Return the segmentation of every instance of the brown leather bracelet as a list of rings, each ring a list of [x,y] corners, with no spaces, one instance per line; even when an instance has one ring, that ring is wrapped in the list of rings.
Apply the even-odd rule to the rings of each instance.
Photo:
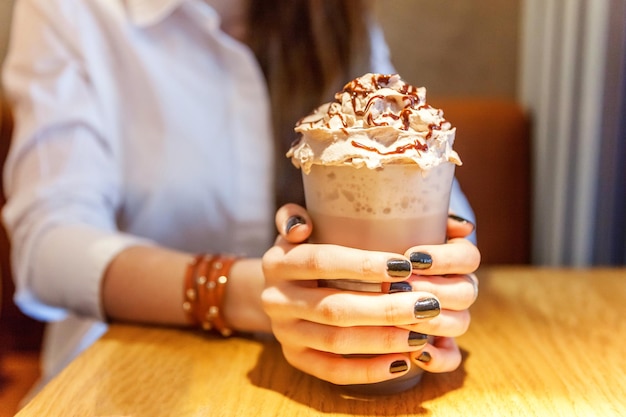
[[[224,318],[222,313],[223,305],[230,269],[237,258],[229,255],[198,255],[188,267],[185,276],[185,299],[183,306],[189,321],[207,331],[215,330],[225,337],[230,336],[234,333]]]

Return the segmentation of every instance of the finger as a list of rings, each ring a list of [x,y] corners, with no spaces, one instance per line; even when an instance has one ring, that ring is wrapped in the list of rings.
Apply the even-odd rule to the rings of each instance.
[[[410,357],[406,354],[398,354],[380,355],[372,357],[349,357],[308,349],[293,349],[287,346],[283,345],[284,356],[291,365],[304,372],[326,381],[340,385],[375,383],[397,378],[407,373],[411,365]]]
[[[413,274],[407,281],[410,285],[413,291],[419,291],[431,293],[437,297],[442,304],[442,309],[457,310],[457,311],[467,309],[475,302],[478,294],[478,280],[475,274],[436,276],[426,276]]]
[[[466,274],[473,273],[478,267],[480,263],[480,253],[475,245],[466,239],[462,238],[455,238],[449,240],[446,244],[436,245],[425,245],[413,247],[407,251],[407,256],[411,261],[414,271],[420,274],[429,275]]]
[[[456,311],[448,310],[441,310],[439,315],[427,321],[423,321],[409,326],[402,326],[402,328],[423,334],[448,337],[457,337],[465,334],[470,325],[471,317],[469,310]]]
[[[291,243],[300,243],[306,241],[310,235],[312,222],[305,208],[295,204],[289,203],[279,208],[276,213],[275,220],[276,226],[279,234]]]
[[[335,245],[319,244],[309,244],[291,245],[278,239],[277,244],[268,250],[263,257],[263,266],[266,277],[276,277],[293,280],[330,279],[349,279],[380,282],[385,281],[396,281],[408,278],[412,272],[411,264],[408,259],[396,254],[384,252],[367,251]]]
[[[454,338],[448,337],[435,337],[433,344],[428,344],[421,352],[412,354],[414,364],[429,372],[438,373],[454,371],[461,364],[462,358],[460,350]]]
[[[295,318],[323,324],[341,327],[364,326],[403,326],[415,324],[425,320],[431,320],[440,313],[440,301],[428,293],[412,292],[389,294],[357,292],[337,290],[328,288],[310,288],[305,291],[299,286],[287,282],[280,285],[273,286],[265,289],[262,296],[265,310],[271,317]]]
[[[447,232],[448,238],[460,238],[469,236],[475,229],[475,224],[466,219],[458,216],[454,214],[449,214],[447,224]]]
[[[274,322],[272,329],[274,334],[282,344],[295,346],[302,345],[318,351],[341,354],[382,354],[411,352],[419,350],[426,345],[428,336],[423,334],[391,326],[382,327],[368,326],[363,326],[342,328],[334,326],[323,325],[303,320],[295,321],[291,320],[284,323]]]

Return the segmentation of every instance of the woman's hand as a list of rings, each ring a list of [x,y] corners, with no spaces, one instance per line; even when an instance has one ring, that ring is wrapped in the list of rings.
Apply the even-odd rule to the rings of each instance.
[[[430,322],[409,326],[408,329],[436,336],[432,344],[428,344],[419,354],[413,356],[415,364],[431,372],[448,372],[457,368],[461,361],[461,354],[454,337],[464,334],[470,322],[469,308],[478,296],[478,280],[474,272],[480,264],[480,254],[475,245],[465,238],[473,232],[474,224],[450,214],[447,227],[448,241],[443,245],[427,245],[412,247],[406,254],[413,263],[413,274],[409,281],[413,291],[423,291],[431,293],[442,300],[441,314]],[[445,298],[441,293],[445,288]]]
[[[334,245],[316,244],[303,244],[312,232],[312,222],[305,210],[297,205],[286,205],[277,212],[276,221],[280,234],[275,245],[264,256],[263,263],[266,285],[263,295],[264,309],[271,318],[273,332],[281,343],[286,358],[293,366],[322,379],[339,384],[373,383],[398,377],[409,371],[411,358],[420,366],[431,371],[440,372],[454,370],[460,362],[460,353],[452,338],[465,332],[469,324],[468,309],[476,297],[476,282],[464,275],[475,270],[479,262],[478,250],[461,236],[471,233],[472,226],[453,221],[449,226],[450,243],[445,245],[423,246],[412,248],[403,256],[391,253],[367,251]],[[391,282],[392,293],[388,294],[345,291],[318,286],[319,279],[353,279]],[[377,354],[367,358],[345,358],[346,354]],[[433,346],[427,343],[426,334],[435,335]],[[433,275],[454,274],[449,277],[415,275],[416,273]]]

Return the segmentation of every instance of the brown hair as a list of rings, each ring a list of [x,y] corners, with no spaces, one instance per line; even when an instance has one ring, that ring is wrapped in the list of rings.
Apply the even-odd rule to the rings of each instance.
[[[353,78],[369,71],[370,45],[367,25],[370,15],[369,0],[249,0],[249,8],[247,42],[255,54],[265,75],[270,94],[276,154],[275,164],[277,205],[286,202],[303,203],[300,175],[285,156],[290,144],[295,138],[293,128],[297,120],[321,104],[332,99],[332,94]]]

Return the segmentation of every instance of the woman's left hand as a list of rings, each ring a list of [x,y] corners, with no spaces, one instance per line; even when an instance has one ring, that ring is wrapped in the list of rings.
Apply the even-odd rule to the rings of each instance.
[[[448,372],[457,368],[461,361],[461,353],[454,337],[462,335],[466,331],[470,321],[469,308],[478,297],[478,277],[474,274],[480,263],[480,253],[475,245],[466,238],[473,232],[475,226],[470,222],[451,214],[448,220],[447,228],[448,242],[442,245],[424,245],[414,247],[405,252],[414,265],[413,275],[409,280],[413,291],[425,291],[440,297],[442,290],[446,293],[445,299],[440,316],[436,320],[411,326],[410,330],[434,335],[433,342],[428,344],[422,351],[413,356],[415,364],[430,372]],[[467,325],[461,332],[454,334],[446,334],[449,322],[461,322]],[[472,289],[472,293],[467,292],[468,282]]]
[[[417,295],[434,296],[440,302],[440,311],[436,316],[407,325],[395,325],[397,329],[413,333],[434,335],[431,342],[418,349],[406,349],[416,365],[433,372],[443,372],[455,370],[461,362],[461,355],[454,338],[464,333],[469,326],[470,318],[468,309],[477,297],[477,280],[473,274],[480,262],[480,255],[475,245],[463,238],[472,232],[473,224],[459,220],[452,216],[448,223],[448,240],[447,244],[418,246],[408,249],[404,254],[413,263],[413,274],[398,287]],[[317,288],[317,280],[307,281],[307,277],[320,271],[318,245],[299,245],[307,240],[314,226],[305,209],[295,205],[287,205],[278,210],[275,222],[280,233],[275,245],[264,255],[263,264],[266,277],[266,289],[263,295],[265,309],[272,320],[275,333],[281,342],[288,361],[298,368],[335,383],[338,376],[332,374],[332,367],[322,366],[324,355],[318,354],[311,356],[308,363],[302,359],[302,352],[315,352],[314,341],[321,337],[326,344],[331,338],[308,332],[299,339],[293,339],[304,324],[317,329],[333,328],[313,325],[313,321],[299,319],[305,312],[301,311],[307,292],[306,287]],[[342,330],[332,331],[334,341],[339,334],[346,334],[347,327]],[[311,308],[318,308],[325,302],[321,300]],[[333,366],[338,366],[340,362],[332,360]],[[336,323],[340,328],[349,324]],[[299,347],[305,341],[308,348]],[[321,349],[332,352],[327,346]],[[346,383],[354,383],[359,381],[342,381]],[[351,349],[363,348],[362,344]],[[316,312],[311,311],[313,319]]]

